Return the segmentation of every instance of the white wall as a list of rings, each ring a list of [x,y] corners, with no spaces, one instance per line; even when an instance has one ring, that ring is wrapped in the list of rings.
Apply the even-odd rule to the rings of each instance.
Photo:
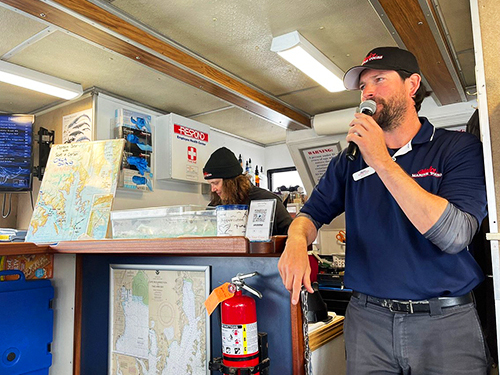
[[[202,188],[202,184],[168,180],[154,180],[154,192],[145,192],[128,189],[118,188],[114,201],[113,210],[177,205],[194,204],[205,206],[209,200],[209,192],[208,187]],[[155,118],[163,114],[99,93],[96,104],[96,139],[107,139],[114,138],[114,124],[115,110],[121,108],[132,110],[152,116],[152,123],[155,124]],[[252,159],[252,175],[256,166],[263,166],[265,172],[267,168],[266,148],[243,140],[215,130],[211,128],[210,141],[211,152],[223,146],[233,151],[237,157],[241,154],[245,166],[245,160]],[[288,152],[285,145],[281,145],[283,149],[278,152],[280,155]],[[155,136],[153,126],[153,138]],[[274,162],[272,168],[276,168]],[[290,166],[294,164],[290,161]]]
[[[148,192],[137,191],[118,187],[113,205],[113,210],[175,205],[194,204],[205,206],[208,201],[208,197],[203,197],[201,193],[201,185],[193,183],[184,183],[173,181],[154,181],[154,192]],[[96,104],[96,140],[103,139],[110,139],[115,138],[114,127],[115,110],[122,108],[135,111],[149,115],[151,115],[153,124],[156,117],[164,114],[108,96],[104,94],[98,94]],[[153,126],[153,137],[155,136]]]
[[[54,313],[54,323],[52,347],[52,365],[49,371],[49,375],[65,375],[72,374],[73,368],[73,353],[74,347],[73,343],[74,335],[74,318],[75,296],[76,274],[76,255],[72,254],[54,254],[54,275],[52,282],[54,289],[53,309]]]
[[[252,165],[252,169],[251,173],[254,174],[256,165],[260,169],[261,165],[266,169],[267,162],[266,157],[266,149],[263,147],[226,134],[212,129],[211,133],[212,139],[210,142],[212,152],[219,148],[224,146],[233,151],[237,158],[241,154],[243,162],[243,168],[245,168],[245,162],[249,159],[251,159]]]
[[[267,170],[272,169],[280,168],[291,167],[295,166],[292,159],[289,151],[287,145],[285,143],[277,145],[271,146],[265,148],[265,155]]]

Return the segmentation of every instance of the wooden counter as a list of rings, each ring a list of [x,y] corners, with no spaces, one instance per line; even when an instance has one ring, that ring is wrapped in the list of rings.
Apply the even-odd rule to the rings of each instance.
[[[339,315],[335,315],[328,323],[321,323],[309,324],[309,342],[310,350],[313,351],[317,349],[328,342],[332,340],[343,333],[343,329],[344,317]]]
[[[33,243],[17,242],[4,242],[0,244],[0,256],[13,255],[22,255],[43,254],[52,252],[48,244],[44,245],[37,245]]]
[[[161,254],[184,255],[198,255],[217,256],[221,255],[270,254],[277,256],[284,250],[286,236],[273,236],[270,242],[251,242],[245,237],[239,236],[237,237],[188,237],[153,239],[117,239],[95,240],[67,241],[51,244],[37,244],[24,242],[0,243],[0,256],[9,255],[27,255],[48,253],[71,254],[96,254],[100,253],[131,254]]]
[[[95,255],[109,257],[119,256],[144,257],[151,260],[151,256],[168,257],[174,260],[177,257],[217,257],[227,256],[228,259],[236,257],[255,258],[255,261],[250,260],[252,265],[265,264],[256,259],[260,257],[278,258],[285,246],[286,236],[274,236],[270,242],[250,243],[246,237],[191,237],[160,239],[142,239],[70,241],[51,244],[17,243],[0,243],[0,256],[11,255],[51,254],[60,255],[69,254],[76,255],[75,298],[74,313],[74,338],[73,375],[81,375],[82,334],[87,331],[82,331],[82,313],[84,309],[82,297],[84,290],[85,277],[82,266],[86,259]],[[302,316],[300,306],[290,306],[290,313],[292,332],[291,350],[293,374],[304,374],[303,341],[303,336],[301,328]],[[271,288],[272,294],[274,289],[284,291],[284,303],[288,298],[277,274],[277,279],[273,281]],[[277,260],[272,260],[272,267],[276,267]],[[230,268],[227,272],[233,272]]]

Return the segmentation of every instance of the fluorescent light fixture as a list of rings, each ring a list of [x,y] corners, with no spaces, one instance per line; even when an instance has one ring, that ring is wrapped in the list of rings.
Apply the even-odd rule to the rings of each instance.
[[[69,100],[76,98],[83,94],[82,85],[71,82],[39,72],[0,60],[0,81],[10,84],[19,86],[28,89]]]
[[[345,90],[342,79],[344,72],[339,68],[329,59],[297,31],[294,31],[289,33],[273,38],[271,47],[271,51],[276,52],[282,57],[302,71],[311,78],[326,88],[329,92],[337,92]]]

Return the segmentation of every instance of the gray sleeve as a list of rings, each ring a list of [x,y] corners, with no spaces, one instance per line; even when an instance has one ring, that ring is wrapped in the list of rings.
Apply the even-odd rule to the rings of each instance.
[[[443,251],[450,254],[456,254],[468,246],[477,231],[479,225],[476,218],[472,215],[466,212],[460,210],[449,202],[446,209],[438,220],[424,235],[425,237],[437,246]]]
[[[296,216],[298,217],[305,217],[307,218],[313,223],[317,230],[319,230],[321,228],[323,224],[319,222],[314,219],[308,214],[299,212],[300,213]]]

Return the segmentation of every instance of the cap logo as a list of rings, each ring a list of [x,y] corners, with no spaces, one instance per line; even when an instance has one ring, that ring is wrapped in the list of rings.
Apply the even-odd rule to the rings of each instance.
[[[375,53],[371,53],[364,59],[361,65],[364,65],[369,62],[374,60],[378,60],[383,59],[383,55],[378,55]]]
[[[206,172],[203,173],[205,178],[208,177],[212,176],[212,173]]]

